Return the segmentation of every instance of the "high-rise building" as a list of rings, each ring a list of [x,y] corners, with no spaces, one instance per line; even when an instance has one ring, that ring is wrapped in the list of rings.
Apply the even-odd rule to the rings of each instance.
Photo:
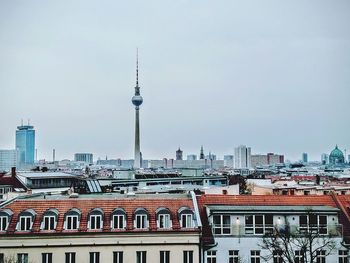
[[[329,155],[325,153],[324,152],[321,156],[321,163],[325,165],[329,163]]]
[[[193,154],[189,154],[191,155],[187,155],[187,159],[188,161],[192,161],[197,160],[197,155]]]
[[[203,160],[204,158],[205,160],[204,149],[203,151],[203,146],[201,146],[200,155],[199,159]]]
[[[0,172],[5,171],[7,172],[11,170],[12,167],[17,167],[18,155],[18,151],[16,150],[0,150]]]
[[[250,168],[251,166],[251,148],[244,145],[242,145],[235,148],[235,152],[234,156],[235,162],[235,168],[239,169],[246,168]]]
[[[176,152],[176,160],[183,160],[183,152],[180,148],[179,146],[179,148]]]
[[[91,153],[75,153],[74,156],[74,161],[79,162],[84,162],[89,164],[93,164],[93,154]]]
[[[20,168],[22,168],[29,165],[33,165],[34,163],[35,147],[35,131],[33,126],[29,125],[29,122],[28,125],[22,125],[17,127],[16,134],[16,149],[18,152],[18,164]]]
[[[234,156],[232,155],[224,155],[224,166],[231,167],[233,167],[234,161]]]
[[[302,156],[302,162],[304,163],[308,163],[308,154],[307,153],[303,153]]]
[[[206,159],[209,160],[216,160],[217,158],[217,156],[216,155],[211,153],[210,151],[208,155],[206,155]]]
[[[141,167],[142,167],[141,159],[140,144],[140,138],[139,117],[139,108],[142,103],[143,103],[143,99],[141,95],[140,94],[140,88],[138,82],[138,54],[137,52],[136,65],[136,80],[135,93],[133,97],[132,98],[132,102],[135,107],[135,140],[134,161],[134,168],[137,169]]]
[[[284,155],[282,155],[271,153],[267,153],[266,155],[264,154],[259,154],[251,155],[251,166],[254,167],[262,166],[271,165],[281,164],[284,163]]]

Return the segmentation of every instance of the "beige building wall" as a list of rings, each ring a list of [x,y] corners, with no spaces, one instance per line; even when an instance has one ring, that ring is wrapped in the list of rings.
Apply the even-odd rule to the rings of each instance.
[[[170,262],[182,262],[183,258],[183,251],[193,251],[193,263],[199,263],[199,233],[166,233],[162,234],[154,233],[148,233],[144,235],[96,235],[66,236],[58,236],[44,237],[40,236],[30,237],[0,237],[0,251],[5,254],[5,257],[16,257],[17,253],[28,253],[29,263],[41,263],[42,259],[42,253],[53,253],[53,263],[65,263],[65,252],[76,252],[76,263],[89,263],[89,252],[100,252],[100,262],[104,263],[113,262],[113,251],[123,251],[124,262],[129,263],[136,262],[136,251],[146,251],[147,262],[155,263],[160,261],[160,251],[170,251]]]

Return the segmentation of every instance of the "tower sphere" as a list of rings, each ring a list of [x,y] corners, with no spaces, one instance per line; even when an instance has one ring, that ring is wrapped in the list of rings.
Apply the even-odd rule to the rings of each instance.
[[[133,105],[135,105],[137,107],[141,105],[143,101],[143,100],[142,96],[138,95],[136,95],[132,97],[132,101]]]

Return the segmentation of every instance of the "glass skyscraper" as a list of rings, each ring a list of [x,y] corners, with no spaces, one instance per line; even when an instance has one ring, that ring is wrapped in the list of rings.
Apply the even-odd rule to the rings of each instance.
[[[35,144],[35,131],[33,126],[27,125],[22,125],[17,127],[16,134],[16,149],[18,152],[18,163],[20,167],[21,167],[34,164]]]

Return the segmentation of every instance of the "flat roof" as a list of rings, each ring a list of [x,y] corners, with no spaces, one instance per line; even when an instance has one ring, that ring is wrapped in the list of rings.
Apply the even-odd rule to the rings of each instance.
[[[73,174],[61,172],[18,172],[17,175],[21,177],[30,178],[76,178],[81,177],[81,176]]]

